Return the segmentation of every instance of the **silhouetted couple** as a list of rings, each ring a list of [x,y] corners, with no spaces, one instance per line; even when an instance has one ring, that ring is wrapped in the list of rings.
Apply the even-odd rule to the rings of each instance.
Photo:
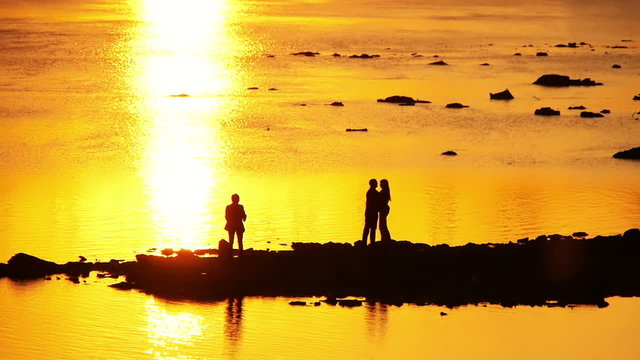
[[[382,241],[391,240],[391,237],[387,225],[387,217],[390,211],[388,203],[391,200],[389,184],[385,178],[380,181],[380,191],[377,190],[378,183],[376,179],[372,179],[368,182],[370,187],[366,194],[365,223],[362,238],[362,240],[366,245],[367,237],[369,237],[371,243],[375,243],[376,231],[376,227],[379,225]]]

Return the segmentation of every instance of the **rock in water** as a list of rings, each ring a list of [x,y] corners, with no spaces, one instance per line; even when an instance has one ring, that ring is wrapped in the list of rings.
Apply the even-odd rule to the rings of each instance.
[[[569,76],[553,74],[545,74],[538,78],[533,84],[544,86],[557,87],[580,86],[591,86],[604,85],[601,83],[595,82],[589,78],[581,79],[570,79]]]
[[[534,113],[535,115],[544,116],[556,116],[560,115],[560,111],[559,110],[555,110],[549,107],[544,107],[542,108],[536,109]]]
[[[430,63],[428,64],[431,65],[438,66],[442,66],[449,65],[449,64],[441,60],[439,61],[438,61]]]
[[[468,105],[464,105],[460,103],[450,103],[445,106],[446,108],[457,109],[469,107]]]
[[[490,99],[495,100],[510,100],[514,99],[514,97],[507,88],[504,91],[496,93],[490,93]]]
[[[9,259],[7,266],[7,274],[12,277],[19,278],[38,278],[55,273],[60,270],[60,265],[49,261],[43,260],[34,256],[23,253],[18,253]]]
[[[446,151],[442,153],[441,154],[441,155],[448,156],[457,156],[458,154],[454,151]]]
[[[621,159],[629,159],[640,160],[640,147],[636,147],[631,149],[619,152],[613,155],[614,158]]]
[[[604,117],[604,115],[600,113],[589,112],[587,111],[582,111],[580,115],[580,117],[585,118],[599,118]]]

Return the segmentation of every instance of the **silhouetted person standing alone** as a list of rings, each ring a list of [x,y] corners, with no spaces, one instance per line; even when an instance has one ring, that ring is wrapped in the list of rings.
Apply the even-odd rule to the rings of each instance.
[[[385,178],[380,181],[379,204],[379,227],[382,241],[391,240],[390,233],[387,226],[387,217],[390,211],[388,203],[391,200],[389,184]]]
[[[370,187],[366,194],[365,222],[362,238],[362,240],[366,245],[367,237],[368,235],[372,245],[375,242],[376,230],[378,220],[379,204],[379,194],[377,190],[377,180],[371,179],[369,182]]]
[[[238,194],[233,194],[231,197],[232,203],[226,207],[225,214],[225,218],[227,222],[225,228],[228,232],[229,236],[230,257],[233,258],[233,251],[234,235],[237,235],[238,240],[239,256],[242,256],[243,246],[242,239],[243,241],[243,234],[245,230],[243,222],[246,221],[247,216],[243,206],[239,204],[240,198]]]

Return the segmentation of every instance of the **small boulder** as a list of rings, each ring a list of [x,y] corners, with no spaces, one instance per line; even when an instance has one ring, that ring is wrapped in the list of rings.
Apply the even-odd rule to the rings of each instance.
[[[593,86],[604,85],[601,83],[595,82],[589,78],[581,79],[570,79],[569,76],[553,74],[546,74],[539,77],[533,84],[544,86],[555,87],[582,86]]]
[[[513,56],[522,56],[522,54],[518,52],[513,54],[515,55]]]
[[[449,315],[445,312],[440,312],[440,316],[446,316]]]
[[[439,61],[433,62],[428,64],[428,65],[441,66],[449,65],[449,64],[441,60]]]
[[[600,113],[589,112],[587,111],[583,111],[580,113],[580,117],[585,118],[599,118],[604,117],[604,115]]]
[[[366,128],[348,128],[344,131],[349,132],[366,132],[369,130]]]
[[[488,63],[484,63],[480,64],[480,66],[490,66],[490,64]]]
[[[469,107],[468,105],[464,105],[460,103],[450,103],[445,106],[446,108],[457,109]]]
[[[560,111],[559,110],[555,110],[549,107],[544,107],[542,108],[536,109],[534,113],[535,115],[544,116],[556,116],[560,115]]]
[[[567,108],[570,110],[582,110],[586,109],[586,107],[582,105],[578,105],[580,106],[571,106]]]
[[[377,102],[382,102],[400,104],[425,103],[432,103],[429,101],[425,100],[421,100],[410,98],[412,97],[395,95],[391,96],[384,99],[377,99]]]
[[[298,56],[303,56],[312,57],[321,54],[318,52],[307,51],[303,51],[301,52],[291,53],[291,55]]]
[[[379,55],[375,55],[377,54],[371,55],[364,53],[360,55],[352,55],[348,57],[351,58],[368,59],[377,58],[381,56]]]
[[[457,156],[458,154],[454,151],[446,151],[442,153],[441,154],[441,155],[448,156]]]
[[[640,94],[633,97],[634,102],[635,101],[636,101],[640,100]]]
[[[548,56],[548,53],[544,52],[538,52],[537,51],[536,56],[540,57],[544,56]]]
[[[612,65],[612,68],[615,69],[620,69],[621,67],[621,65],[617,64]]]
[[[247,90],[257,90],[260,88],[256,87],[248,87]]]
[[[507,88],[504,91],[496,93],[490,93],[490,99],[495,100],[510,100],[514,99],[514,97]]]
[[[38,258],[34,256],[23,253],[18,253],[10,258],[7,264],[7,274],[12,277],[19,278],[40,278],[55,273],[60,270],[60,265],[55,263]]]
[[[341,102],[335,101],[337,102],[332,102],[332,103],[328,105],[332,106],[343,106],[345,105]]]
[[[636,147],[631,149],[619,152],[613,155],[614,158],[621,159],[627,159],[640,160],[640,147]]]
[[[336,57],[341,57],[342,55],[338,53],[335,53],[331,56]]]
[[[605,114],[609,114],[612,112],[608,109],[604,109],[600,111],[600,113]]]

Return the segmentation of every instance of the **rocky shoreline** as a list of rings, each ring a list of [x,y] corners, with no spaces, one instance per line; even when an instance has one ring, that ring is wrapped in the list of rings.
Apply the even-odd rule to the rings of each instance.
[[[469,304],[490,303],[511,306],[519,305],[560,306],[583,304],[606,306],[605,298],[613,296],[640,296],[640,229],[630,229],[622,235],[598,236],[588,239],[570,236],[553,235],[496,244],[469,244],[462,246],[430,245],[405,241],[379,242],[372,246],[344,243],[293,243],[290,251],[246,250],[242,258],[229,259],[217,249],[191,251],[182,249],[171,256],[137,254],[136,261],[84,262],[53,263],[23,253],[14,255],[6,264],[0,264],[0,276],[15,279],[42,279],[55,274],[64,274],[74,282],[95,270],[103,277],[123,277],[127,280],[111,286],[121,289],[135,289],[157,296],[176,299],[211,300],[242,296],[326,296],[329,303],[348,296],[365,297],[369,300],[393,304],[411,303],[444,305],[451,307]]]

